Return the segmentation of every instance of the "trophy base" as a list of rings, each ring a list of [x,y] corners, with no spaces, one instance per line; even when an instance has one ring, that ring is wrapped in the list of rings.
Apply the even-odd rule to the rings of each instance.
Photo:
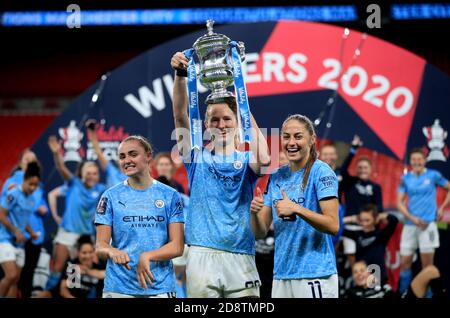
[[[208,95],[205,102],[207,105],[212,104],[225,103],[229,104],[231,102],[235,103],[236,101],[236,99],[233,93],[228,91],[224,91],[226,92],[214,93],[212,93]]]

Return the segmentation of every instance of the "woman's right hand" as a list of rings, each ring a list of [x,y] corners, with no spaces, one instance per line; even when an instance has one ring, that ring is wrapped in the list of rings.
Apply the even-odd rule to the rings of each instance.
[[[56,136],[52,135],[48,137],[48,145],[52,153],[57,153],[60,149],[60,144]]]
[[[119,250],[115,248],[110,248],[108,255],[111,260],[116,263],[121,265],[125,266],[126,269],[130,270],[131,268],[128,263],[130,262],[130,259],[127,253],[123,251]]]
[[[62,220],[62,218],[58,215],[57,215],[53,217],[55,222],[56,222],[57,225],[60,225]]]
[[[383,213],[379,213],[377,217],[376,224],[380,224],[379,223],[383,224],[387,223],[387,221],[389,213],[385,212],[381,212]]]
[[[359,224],[359,220],[358,215],[350,215],[352,216],[347,216],[343,218],[343,222],[344,224],[353,223]]]
[[[21,231],[17,229],[14,233],[16,239],[16,243],[19,244],[25,243],[26,239],[24,235]]]
[[[428,223],[427,223],[421,219],[413,216],[411,220],[414,224],[422,230],[424,230],[428,227]]]
[[[171,66],[174,70],[179,69],[181,69],[186,70],[188,66],[188,62],[189,62],[185,55],[181,52],[177,52],[172,56],[171,61]]]
[[[258,186],[257,189],[257,196],[255,196],[251,203],[250,209],[251,213],[256,214],[262,209],[264,205],[264,201],[262,192],[260,188]]]
[[[351,143],[351,146],[355,148],[358,148],[362,146],[363,144],[363,143],[359,136],[355,134]]]
[[[85,123],[85,127],[89,130],[88,131],[96,133],[95,132],[97,122],[96,120],[91,118],[92,119],[88,119]]]

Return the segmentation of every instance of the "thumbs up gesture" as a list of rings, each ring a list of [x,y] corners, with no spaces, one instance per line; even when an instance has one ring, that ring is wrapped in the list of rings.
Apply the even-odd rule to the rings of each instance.
[[[257,194],[252,200],[250,209],[251,213],[256,214],[261,210],[264,205],[264,201],[262,192],[260,188],[258,186],[256,190]]]
[[[282,200],[280,200],[276,203],[275,207],[277,212],[277,215],[282,218],[291,217],[295,219],[295,212],[296,204],[289,199],[286,194],[283,188],[281,191],[282,196]]]

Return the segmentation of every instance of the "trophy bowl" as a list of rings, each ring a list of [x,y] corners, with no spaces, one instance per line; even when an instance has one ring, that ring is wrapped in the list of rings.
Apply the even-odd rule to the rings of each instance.
[[[227,91],[227,87],[234,85],[233,65],[231,55],[231,40],[226,36],[222,34],[213,33],[213,20],[208,20],[207,25],[208,33],[196,40],[193,46],[199,62],[200,83],[211,91],[206,100],[206,104],[216,103],[233,96],[233,92]],[[245,50],[243,42],[238,42],[238,49],[241,61],[244,61],[245,55]]]

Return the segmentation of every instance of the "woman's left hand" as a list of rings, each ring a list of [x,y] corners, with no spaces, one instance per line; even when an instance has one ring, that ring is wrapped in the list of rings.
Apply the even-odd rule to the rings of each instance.
[[[147,283],[151,285],[155,279],[150,269],[150,258],[148,254],[149,253],[142,253],[139,259],[137,269],[137,278],[139,283],[141,287],[147,289]]]
[[[441,207],[438,209],[437,216],[437,221],[441,221],[444,215],[444,209],[445,208]]]
[[[277,202],[275,206],[275,208],[277,212],[278,217],[288,217],[294,215],[295,213],[296,204],[289,199],[286,194],[284,190],[281,190],[283,199]]]

